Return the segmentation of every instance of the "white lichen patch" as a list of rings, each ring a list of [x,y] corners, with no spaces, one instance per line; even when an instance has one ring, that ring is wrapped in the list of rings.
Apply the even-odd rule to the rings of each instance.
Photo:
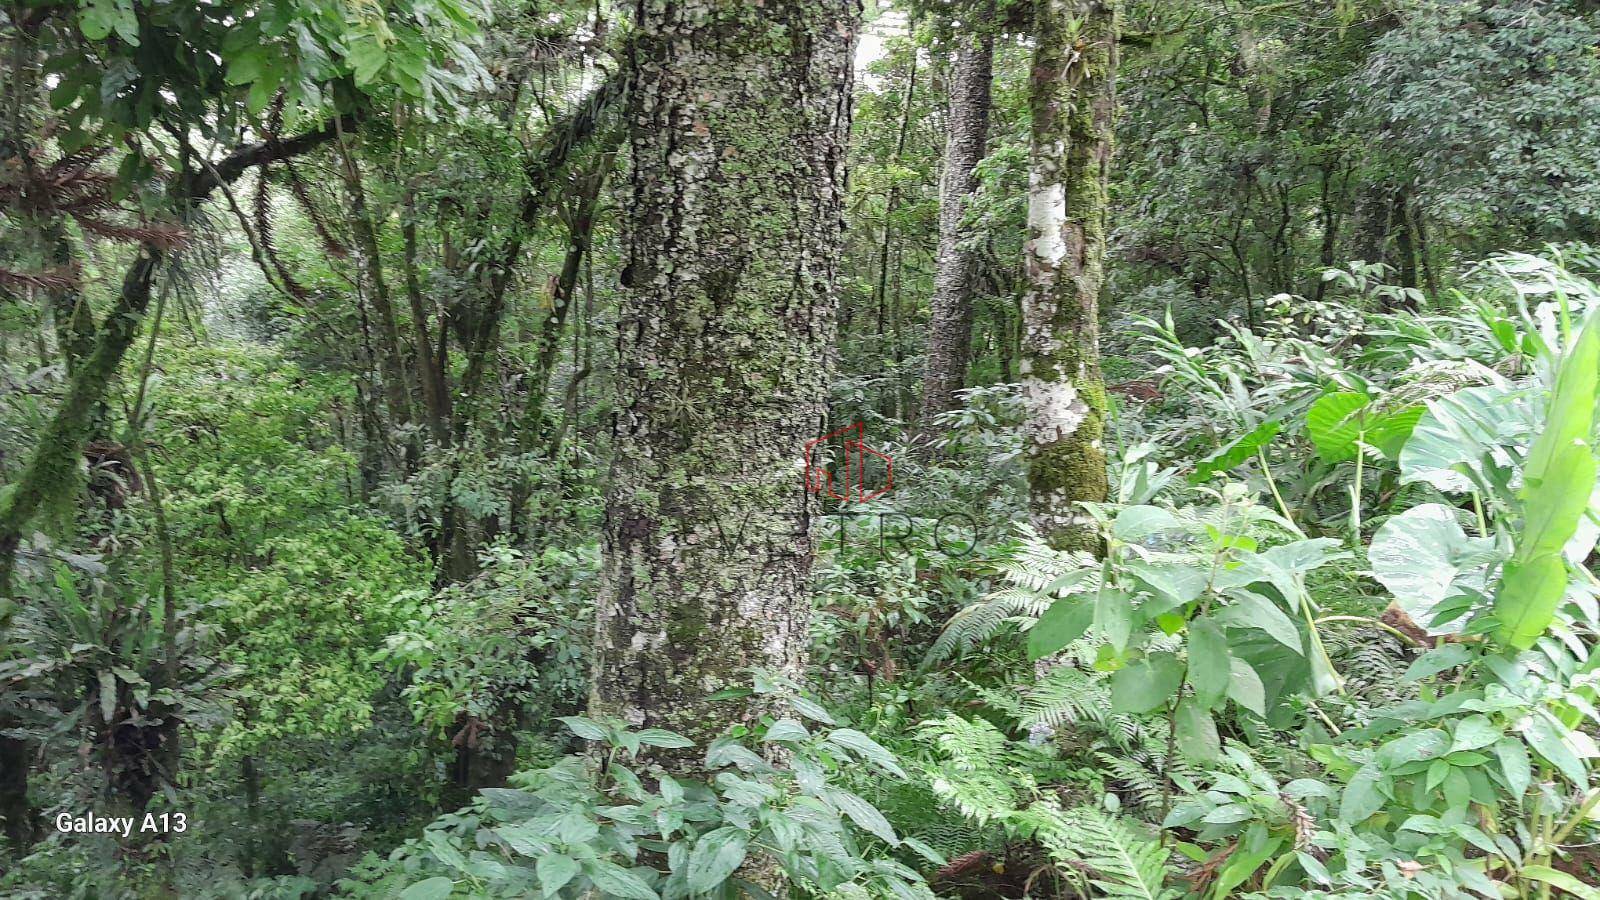
[[[1037,172],[1030,176],[1027,217],[1029,229],[1029,251],[1033,258],[1050,269],[1059,268],[1067,257],[1067,248],[1064,238],[1066,219],[1066,188],[1062,182],[1054,179],[1041,184]]]
[[[1072,383],[1065,381],[1045,381],[1035,378],[1027,378],[1024,383],[1024,392],[1029,413],[1027,424],[1028,435],[1035,444],[1045,445],[1062,441],[1074,434],[1089,414],[1089,409]]]

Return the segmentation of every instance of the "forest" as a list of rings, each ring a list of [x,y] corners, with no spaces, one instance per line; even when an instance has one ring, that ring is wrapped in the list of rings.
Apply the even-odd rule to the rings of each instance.
[[[1600,900],[1600,1],[1532,0],[0,0],[0,898],[347,898],[1219,900],[1225,898]]]

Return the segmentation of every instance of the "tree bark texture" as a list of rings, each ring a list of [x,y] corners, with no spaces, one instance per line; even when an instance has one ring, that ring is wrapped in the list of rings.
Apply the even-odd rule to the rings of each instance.
[[[929,435],[935,416],[957,406],[955,394],[964,384],[970,359],[973,322],[973,296],[978,249],[962,245],[965,235],[961,226],[969,201],[979,187],[975,169],[985,154],[990,109],[994,34],[986,24],[994,18],[994,2],[979,3],[977,29],[957,38],[949,100],[949,121],[939,211],[939,236],[919,429]]]
[[[859,13],[855,0],[771,0],[764,4],[701,0],[640,0],[629,61],[634,87],[628,106],[632,160],[625,295],[620,308],[614,456],[608,492],[591,710],[633,725],[669,728],[704,743],[733,721],[752,721],[763,709],[757,702],[712,703],[706,697],[724,687],[749,684],[751,666],[798,676],[805,652],[814,509],[801,475],[804,444],[821,433],[837,316],[836,279],[842,245],[852,54]],[[655,757],[674,770],[692,772],[702,751]]]
[[[92,351],[95,335],[95,323],[87,300],[80,289],[76,286],[53,291],[51,295],[52,313],[58,345],[68,376],[72,374],[79,362]],[[74,265],[72,242],[61,222],[51,222],[40,228],[40,237],[46,243],[51,264],[57,268],[68,269]]]
[[[1023,300],[1022,371],[1027,402],[1026,445],[1032,523],[1041,535],[1057,548],[1095,550],[1099,543],[1077,502],[1104,500],[1108,492],[1104,446],[1106,397],[1098,350],[1098,303],[1103,281],[1106,244],[1107,182],[1113,144],[1118,21],[1116,3],[1097,0],[1042,0],[1036,6],[1036,46],[1030,84],[1032,123],[1027,242],[1024,249],[1027,290]]]

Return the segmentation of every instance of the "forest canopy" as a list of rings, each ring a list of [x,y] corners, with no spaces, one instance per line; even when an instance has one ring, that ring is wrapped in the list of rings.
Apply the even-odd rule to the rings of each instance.
[[[1600,3],[1583,0],[290,0],[0,0],[0,896],[25,898],[1142,898],[1600,898],[1600,578]]]

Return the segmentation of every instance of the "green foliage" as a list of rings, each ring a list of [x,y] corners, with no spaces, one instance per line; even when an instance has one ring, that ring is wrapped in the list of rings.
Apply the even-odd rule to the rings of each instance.
[[[1215,453],[1199,461],[1193,473],[1189,476],[1192,483],[1200,484],[1209,480],[1215,475],[1225,473],[1254,458],[1257,453],[1269,444],[1282,428],[1281,422],[1269,421],[1261,424],[1249,432],[1230,442]]]
[[[1050,816],[1036,834],[1052,856],[1062,864],[1078,867],[1087,872],[1085,880],[1096,889],[1099,896],[1121,900],[1176,900],[1182,892],[1166,884],[1175,873],[1168,860],[1169,853],[1160,842],[1141,832],[1127,822],[1090,807],[1083,807]]]
[[[19,612],[0,649],[0,738],[24,737],[39,812],[143,803],[193,813],[191,833],[148,845],[49,834],[29,855],[0,847],[0,894],[80,897],[668,897],[788,894],[854,900],[932,896],[1420,898],[1596,896],[1599,593],[1590,561],[1600,521],[1593,450],[1600,341],[1595,252],[1575,245],[1523,255],[1504,251],[1597,233],[1595,4],[1564,0],[1125,3],[1108,283],[1100,333],[1116,414],[1106,434],[1115,492],[1090,510],[1104,553],[1057,552],[1028,528],[1017,298],[1028,288],[1027,3],[875,7],[853,100],[846,241],[817,285],[840,298],[829,420],[866,422],[871,444],[895,457],[895,491],[848,520],[833,508],[784,541],[813,579],[805,669],[760,683],[770,712],[702,749],[671,733],[585,717],[597,577],[617,370],[651,361],[614,358],[618,294],[633,278],[619,224],[638,167],[627,155],[617,63],[641,51],[619,4],[413,0],[177,3],[80,0],[19,4],[0,15],[0,95],[0,499],[60,402],[65,323],[110,302],[135,238],[173,241],[155,281],[168,309],[146,384],[110,380],[92,431],[113,446],[135,393],[149,394],[138,473],[105,445],[84,458],[81,496],[35,518],[19,549]],[[998,28],[989,141],[958,231],[971,254],[972,354],[958,408],[915,424],[937,254],[952,38],[975,26]],[[239,179],[213,209],[161,201],[235,147],[333,126],[342,138]],[[492,786],[452,813],[473,754],[513,746]],[[594,142],[553,128],[601,80]],[[67,209],[122,209],[130,227],[100,235]],[[663,511],[715,488],[660,484]],[[53,225],[67,236],[60,260],[33,245]],[[673,159],[733,174],[738,156]],[[442,367],[442,399],[419,377],[429,361]],[[176,726],[180,759],[156,752]],[[960,885],[934,871],[967,860]],[[573,160],[541,169],[552,146]]]
[[[239,350],[221,352],[175,351],[150,396],[160,412],[154,441],[167,451],[157,457],[156,476],[165,486],[183,595],[210,598],[209,622],[226,636],[219,658],[241,671],[232,696],[238,713],[230,724],[205,740],[226,758],[287,737],[355,732],[370,721],[372,699],[385,683],[375,655],[414,613],[415,602],[394,602],[422,579],[421,566],[380,518],[350,509],[353,460],[341,448],[329,445],[327,412],[343,400],[333,381],[301,373],[271,353]]]
[[[1580,518],[1590,506],[1597,468],[1590,442],[1594,426],[1594,408],[1600,396],[1600,321],[1591,313],[1561,359],[1550,396],[1545,425],[1530,448],[1523,470],[1523,525],[1515,540],[1516,549],[1505,563],[1493,607],[1498,626],[1496,638],[1514,650],[1526,650],[1547,630],[1566,591],[1568,573],[1564,550],[1573,537]]]
[[[589,669],[586,641],[593,626],[577,592],[592,574],[594,562],[552,547],[531,561],[507,547],[486,552],[481,573],[470,582],[448,586],[432,597],[394,600],[398,607],[415,610],[414,618],[386,639],[384,650],[374,655],[407,681],[403,692],[415,720],[439,737],[453,737],[465,724],[487,730],[514,728],[551,710],[576,708],[581,702]],[[477,741],[493,740],[492,734],[477,734]],[[518,711],[508,723],[507,709]]]
[[[1412,620],[1437,634],[1461,630],[1461,616],[1485,595],[1488,569],[1505,556],[1490,537],[1469,537],[1458,520],[1458,512],[1451,507],[1436,503],[1419,505],[1387,520],[1374,534],[1367,552],[1374,577],[1392,593],[1398,605]]]
[[[1590,598],[1592,575],[1570,570],[1567,554],[1587,555],[1593,539],[1587,531],[1573,543],[1577,517],[1588,508],[1594,480],[1591,450],[1597,357],[1584,328],[1563,343],[1555,324],[1566,309],[1568,290],[1588,308],[1593,288],[1548,265],[1518,257],[1502,270],[1556,289],[1529,292],[1520,280],[1518,302],[1531,296],[1539,307],[1521,306],[1520,317],[1537,342],[1504,341],[1515,352],[1531,347],[1539,375],[1520,384],[1467,389],[1428,402],[1429,410],[1401,452],[1401,467],[1443,490],[1476,492],[1479,537],[1468,537],[1453,509],[1438,503],[1419,504],[1384,522],[1367,550],[1374,574],[1393,594],[1397,605],[1433,634],[1460,632],[1467,642],[1436,644],[1410,665],[1401,680],[1411,691],[1363,714],[1364,722],[1307,746],[1325,774],[1279,786],[1243,748],[1228,748],[1231,765],[1246,778],[1218,775],[1168,815],[1166,826],[1193,829],[1200,844],[1233,842],[1213,885],[1218,894],[1251,878],[1277,885],[1310,881],[1330,890],[1368,890],[1392,883],[1401,868],[1417,896],[1499,895],[1508,890],[1536,892],[1553,883],[1580,896],[1591,889],[1581,880],[1548,864],[1584,822],[1596,796],[1589,765],[1600,754],[1583,723],[1592,722],[1591,647],[1574,636],[1593,627],[1594,613]],[[1538,429],[1498,427],[1518,415],[1513,399],[1533,410],[1550,409]],[[1544,559],[1549,585],[1537,585],[1514,560]],[[1564,478],[1552,460],[1572,453],[1583,470]]]
[[[717,740],[704,752],[705,782],[658,775],[649,788],[626,763],[650,748],[680,751],[693,747],[687,739],[661,729],[630,730],[617,724],[570,716],[563,720],[575,735],[598,744],[598,755],[568,757],[551,767],[516,777],[513,788],[487,789],[473,807],[435,822],[423,835],[364,873],[365,882],[347,881],[344,888],[355,896],[587,896],[597,891],[613,897],[652,898],[762,895],[752,879],[772,867],[783,872],[794,888],[816,893],[867,888],[898,898],[931,897],[917,873],[871,848],[904,844],[939,864],[943,858],[917,840],[900,838],[873,804],[835,783],[841,768],[864,763],[892,777],[905,777],[893,755],[864,734],[844,727],[813,733],[796,718],[769,719],[755,736],[764,753],[787,759],[782,769],[732,735]]]
[[[347,107],[363,92],[383,101],[398,96],[420,100],[429,107],[485,83],[488,77],[470,47],[488,10],[472,2],[384,3],[354,9],[337,1],[288,5],[235,2],[205,8],[133,0],[81,0],[72,34],[62,34],[46,65],[56,79],[49,101],[72,129],[65,138],[69,151],[92,141],[144,130],[159,122],[178,128],[201,124],[210,113],[221,118],[208,124],[220,135],[242,119],[260,117],[281,92],[290,125],[321,118],[332,104]]]

